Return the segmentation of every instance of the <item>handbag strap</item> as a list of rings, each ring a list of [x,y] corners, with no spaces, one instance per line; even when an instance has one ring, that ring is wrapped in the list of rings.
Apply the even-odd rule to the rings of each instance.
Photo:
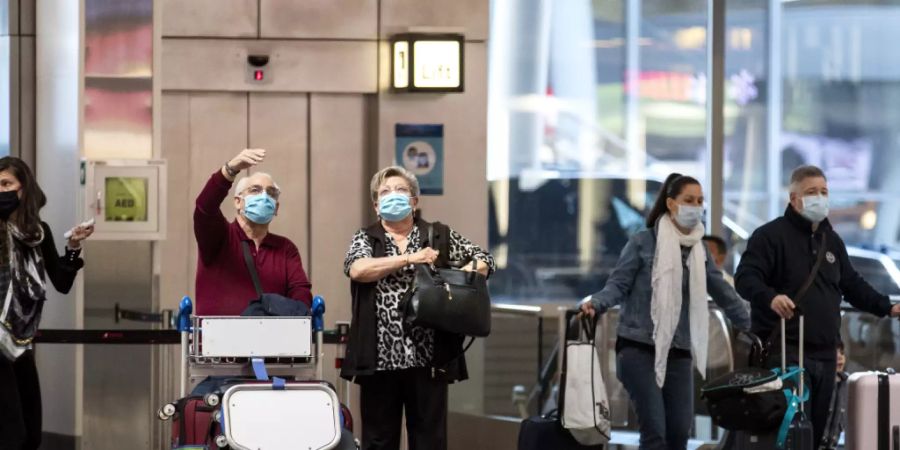
[[[793,300],[799,316],[803,314],[803,308],[801,301],[815,280],[827,252],[827,233],[823,230],[821,241],[818,249],[816,262],[804,283],[794,296]],[[779,336],[780,331],[780,327],[776,326],[770,335],[767,341],[767,347],[771,347]],[[802,336],[798,336],[798,339],[802,339]]]
[[[456,355],[440,366],[438,367],[432,367],[432,371],[437,370],[445,373],[449,366],[457,360],[465,355],[465,354],[475,341],[475,336],[468,336],[468,341],[463,347],[461,351]]]
[[[258,296],[261,297],[263,293],[260,280],[250,250],[249,243],[245,240],[241,242],[245,264],[251,277],[255,290]]]
[[[581,315],[581,333],[586,337],[589,342],[594,343],[595,341],[595,337],[597,321],[597,317],[596,315],[592,318],[585,315]]]

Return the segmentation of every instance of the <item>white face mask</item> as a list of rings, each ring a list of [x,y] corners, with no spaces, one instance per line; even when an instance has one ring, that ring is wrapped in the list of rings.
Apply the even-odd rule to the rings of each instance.
[[[678,212],[675,216],[675,220],[678,225],[686,229],[692,229],[697,226],[700,222],[704,213],[704,208],[701,206],[692,206],[680,204],[678,206]]]
[[[802,209],[800,213],[803,217],[814,223],[818,223],[824,220],[827,216],[829,212],[829,200],[827,196],[819,195],[813,196],[804,196],[802,199]]]

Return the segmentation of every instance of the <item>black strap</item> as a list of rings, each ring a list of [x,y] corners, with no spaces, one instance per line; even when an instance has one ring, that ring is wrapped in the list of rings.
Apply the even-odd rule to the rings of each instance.
[[[877,373],[878,383],[878,393],[877,410],[878,416],[877,420],[878,450],[889,450],[890,439],[890,435],[888,431],[890,428],[890,382],[888,374],[884,373]]]
[[[445,363],[440,366],[432,366],[432,378],[436,377],[435,376],[435,370],[445,374],[447,370],[450,365],[465,355],[465,354],[474,342],[475,338],[474,336],[468,336],[469,340],[463,347],[461,351]]]
[[[246,240],[241,242],[242,245],[245,264],[251,277],[255,290],[258,296],[261,297],[263,292],[258,274],[250,250],[249,244]]]
[[[827,233],[823,231],[822,234],[822,238],[819,247],[816,261],[809,275],[802,286],[795,295],[793,301],[800,314],[803,314],[803,308],[800,302],[814,282],[820,268],[827,252]]]
[[[900,450],[900,426],[895,425],[892,432],[893,438],[893,450]]]
[[[814,282],[816,278],[827,251],[827,233],[823,230],[821,242],[819,246],[816,261],[807,278],[801,287],[794,296],[793,301],[798,314],[803,316],[803,308],[801,301],[811,286]],[[767,347],[771,348],[779,337],[781,327],[776,325],[769,337],[767,341]],[[804,337],[798,336],[798,340]]]

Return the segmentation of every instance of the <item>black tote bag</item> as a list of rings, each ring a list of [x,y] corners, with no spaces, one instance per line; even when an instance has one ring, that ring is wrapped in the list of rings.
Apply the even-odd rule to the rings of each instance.
[[[472,271],[447,268],[436,268],[427,264],[416,264],[413,287],[407,293],[400,307],[406,323],[452,333],[476,337],[487,337],[491,332],[491,304],[485,276],[475,271],[478,262],[472,260]],[[433,241],[433,228],[429,227],[429,246]]]

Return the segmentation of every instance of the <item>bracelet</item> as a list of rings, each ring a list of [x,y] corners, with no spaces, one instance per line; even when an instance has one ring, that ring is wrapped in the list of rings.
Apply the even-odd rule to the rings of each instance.
[[[239,172],[231,167],[230,167],[228,163],[226,162],[224,166],[226,172],[229,176],[233,178],[237,176]]]

